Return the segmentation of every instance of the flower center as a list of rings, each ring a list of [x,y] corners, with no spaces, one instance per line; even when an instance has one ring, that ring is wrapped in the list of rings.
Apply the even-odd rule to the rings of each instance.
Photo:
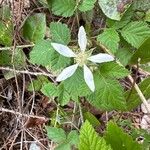
[[[80,64],[78,65],[82,67],[82,66],[87,63],[87,59],[88,55],[84,52],[80,52],[77,56],[76,58],[75,56],[75,58],[76,63]]]

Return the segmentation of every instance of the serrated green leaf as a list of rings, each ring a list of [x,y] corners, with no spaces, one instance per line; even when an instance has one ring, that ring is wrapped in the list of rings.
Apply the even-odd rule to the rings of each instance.
[[[150,38],[149,38],[138,48],[140,49],[136,50],[131,59],[131,63],[133,64],[137,64],[138,62],[139,57],[140,59],[140,63],[142,64],[150,62]]]
[[[122,48],[118,50],[117,49],[116,56],[117,58],[121,64],[125,66],[129,63],[131,58],[133,54],[133,50],[132,52],[129,48]]]
[[[91,93],[90,89],[87,86],[84,80],[83,75],[83,70],[80,68],[78,68],[74,74],[69,78],[62,82],[63,83],[66,90],[70,95],[71,99],[76,100],[78,100],[78,97],[85,96]]]
[[[79,150],[111,150],[111,147],[107,145],[106,144],[105,140],[103,138],[99,137],[97,133],[95,131],[91,124],[87,121],[82,125],[82,126],[80,130],[80,137]]]
[[[61,55],[55,51],[51,56],[51,59],[49,67],[54,71],[59,71],[60,73],[60,69],[61,70],[69,65],[71,61],[71,59],[67,57],[65,57]]]
[[[136,91],[135,90],[134,88],[132,92],[132,94],[130,90],[125,93],[125,96],[127,100],[127,107],[129,111],[135,108],[138,108],[136,107],[142,103],[142,102],[139,97]],[[139,87],[146,99],[149,99],[150,97],[150,78],[148,78],[144,80],[138,85]]]
[[[79,10],[84,12],[87,11],[88,11],[94,8],[94,3],[95,5],[96,0],[81,0],[83,1],[79,4],[78,8]]]
[[[107,63],[103,63],[100,67],[100,72],[102,75],[103,76],[107,78],[110,77],[111,78],[115,78],[120,79],[118,78],[123,78],[129,75],[129,71],[122,66],[114,62],[109,62]]]
[[[51,96],[57,97],[58,95],[57,87],[52,83],[50,82],[48,83],[43,85],[41,91],[42,93],[48,97],[53,97]]]
[[[147,24],[141,21],[140,22],[136,21],[132,22],[131,22],[121,30],[121,34],[125,40],[133,46],[133,47],[138,48],[139,48],[139,45],[140,47],[142,43],[149,37],[150,37],[150,29]]]
[[[66,139],[66,135],[65,131],[61,128],[52,127],[46,126],[47,134],[48,138],[53,141],[57,143],[61,143],[65,141]]]
[[[50,27],[50,31],[52,36],[52,40],[55,42],[67,45],[70,41],[71,35],[70,31],[67,25],[65,24],[60,23],[62,22],[51,22]]]
[[[30,53],[30,61],[34,64],[41,65],[45,66],[50,64],[52,52],[53,54],[54,52],[55,51],[51,45],[51,42],[47,40],[40,40],[42,41],[38,41],[35,45]]]
[[[127,134],[128,133],[123,132],[121,128],[118,127],[115,123],[111,122],[109,122],[107,126],[107,130],[105,135],[105,139],[107,143],[109,143],[114,150],[142,150],[141,145],[139,144],[135,141],[133,141],[132,137]]]
[[[68,141],[70,145],[77,145],[79,141],[79,136],[77,131],[76,130],[72,130],[68,135],[67,137],[67,141]]]
[[[88,120],[93,127],[96,127],[100,125],[100,123],[98,119],[91,113],[89,112],[87,112],[83,114],[84,118],[84,120]]]
[[[98,108],[110,111],[111,110],[126,110],[126,103],[125,98],[123,93],[123,89],[119,82],[117,80],[109,78],[107,79],[100,75],[102,74],[97,74],[95,78],[96,88],[97,90],[89,96],[88,96],[87,100],[93,105],[97,108]]]
[[[112,53],[115,53],[117,51],[119,44],[120,39],[118,34],[115,29],[111,28],[107,29],[102,33],[103,34],[98,35],[97,40],[99,42],[109,49]]]
[[[42,40],[44,38],[46,30],[46,18],[45,14],[41,13],[37,13],[33,15],[28,18],[25,23],[23,27],[23,34],[24,38],[32,42],[37,42],[35,41]]]
[[[52,3],[52,12],[56,15],[65,17],[69,17],[73,15],[75,10],[76,5],[76,1],[74,0],[53,0]]]
[[[0,8],[0,20],[1,18],[0,23],[0,44],[6,46],[11,46],[13,39],[13,26],[12,19],[10,15],[10,8],[7,6],[2,6],[4,7]]]
[[[68,92],[65,88],[63,84],[60,84],[58,87],[58,91],[57,89],[58,93],[58,101],[61,105],[62,106],[66,105],[66,103],[67,105],[70,100],[70,96]]]

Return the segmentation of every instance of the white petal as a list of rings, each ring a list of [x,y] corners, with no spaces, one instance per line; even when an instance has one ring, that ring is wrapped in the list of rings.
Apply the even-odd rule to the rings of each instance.
[[[84,79],[86,83],[92,92],[96,91],[95,90],[95,87],[94,82],[93,75],[90,69],[85,65],[84,66]]]
[[[56,81],[62,81],[72,76],[75,72],[78,66],[78,64],[77,64],[70,66],[64,69],[57,78]]]
[[[66,57],[76,57],[76,54],[68,47],[64,45],[56,43],[51,43],[51,44],[56,51],[62,55]]]
[[[86,33],[84,28],[82,25],[79,29],[78,36],[78,43],[81,50],[81,51],[85,51],[87,43]]]
[[[88,58],[87,59],[95,63],[100,63],[112,61],[114,60],[114,57],[108,54],[100,53],[99,54],[91,56]]]

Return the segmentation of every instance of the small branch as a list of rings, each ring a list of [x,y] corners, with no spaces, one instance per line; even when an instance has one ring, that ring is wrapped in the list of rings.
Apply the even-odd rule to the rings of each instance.
[[[134,87],[139,97],[147,110],[147,111],[150,115],[150,106],[147,101],[142,92],[136,83],[134,83],[134,79],[133,79],[131,75],[128,75],[128,78],[132,84],[134,84]],[[98,44],[104,51],[113,56],[113,55],[104,45],[100,44]],[[120,65],[123,66],[119,61],[115,61]]]
[[[22,48],[33,47],[35,45],[33,44],[29,45],[21,45],[15,47],[17,48]],[[6,50],[10,50],[13,49],[13,45],[12,47],[2,47],[1,46],[0,51]]]
[[[9,71],[17,73],[26,74],[28,74],[36,76],[42,75],[47,76],[53,78],[51,77],[55,77],[53,75],[45,72],[31,72],[27,70],[15,70],[11,68],[7,67],[0,67],[0,70]]]
[[[43,120],[49,120],[47,118],[34,115],[22,114],[19,112],[15,112],[15,111],[3,108],[0,108],[0,111],[13,114],[16,115],[25,117],[29,118],[33,118]]]

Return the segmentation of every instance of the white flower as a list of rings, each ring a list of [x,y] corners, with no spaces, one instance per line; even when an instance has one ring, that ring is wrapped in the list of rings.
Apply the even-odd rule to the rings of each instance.
[[[56,51],[62,55],[66,57],[73,57],[75,59],[76,63],[76,64],[70,66],[64,69],[57,78],[56,81],[62,81],[70,77],[74,74],[76,70],[79,66],[83,67],[84,75],[84,79],[86,83],[90,89],[90,90],[94,92],[95,90],[95,86],[92,72],[91,71],[87,66],[87,61],[91,61],[95,63],[100,63],[112,61],[115,59],[110,55],[102,53],[96,54],[98,55],[88,56],[90,55],[86,52],[85,52],[87,44],[87,41],[86,34],[85,30],[83,26],[82,25],[79,29],[78,36],[78,42],[81,52],[77,54],[73,52],[70,48],[64,45],[56,43],[51,43],[51,44]]]

